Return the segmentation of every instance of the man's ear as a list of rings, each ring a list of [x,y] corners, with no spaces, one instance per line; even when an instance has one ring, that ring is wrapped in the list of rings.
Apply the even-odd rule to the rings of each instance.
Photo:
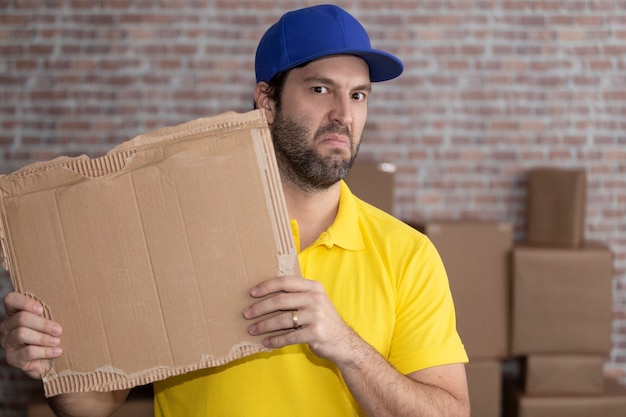
[[[259,82],[256,86],[254,92],[254,100],[256,104],[257,108],[263,110],[266,118],[269,124],[273,123],[274,118],[275,114],[275,104],[273,100],[268,96],[267,92],[269,88],[268,84],[264,82]]]

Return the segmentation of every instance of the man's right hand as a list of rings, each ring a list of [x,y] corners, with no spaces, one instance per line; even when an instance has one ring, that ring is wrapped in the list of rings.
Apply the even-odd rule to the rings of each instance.
[[[58,357],[63,353],[60,344],[60,337],[62,330],[60,324],[43,317],[43,308],[41,304],[33,299],[16,292],[11,292],[4,297],[4,304],[7,315],[6,319],[0,323],[0,331],[1,337],[0,344],[6,352],[6,359],[9,364],[23,371],[32,378],[41,379],[50,369],[50,360]]]
[[[23,371],[32,378],[41,379],[50,369],[51,364],[50,360],[58,357],[63,353],[60,344],[60,337],[62,329],[59,323],[43,318],[43,306],[35,300],[16,292],[11,292],[5,296],[4,301],[7,317],[0,325],[0,331],[1,337],[0,344],[6,352],[6,359],[9,364]],[[101,417],[110,416],[125,400],[130,390],[121,390],[109,392],[94,392],[63,394],[50,398],[48,402],[58,416],[80,416]]]

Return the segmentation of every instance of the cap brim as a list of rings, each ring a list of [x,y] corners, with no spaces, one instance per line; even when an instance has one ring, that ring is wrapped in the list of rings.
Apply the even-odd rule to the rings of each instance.
[[[343,49],[335,51],[325,51],[322,53],[309,56],[298,60],[283,68],[280,68],[278,72],[283,72],[314,60],[333,55],[352,55],[357,56],[365,60],[368,65],[370,72],[370,78],[371,82],[380,82],[389,80],[398,77],[403,71],[404,67],[402,61],[393,55],[384,51],[372,49],[366,51],[360,50],[348,50]]]
[[[386,81],[398,77],[402,73],[404,68],[401,60],[393,55],[383,51],[375,50],[370,50],[372,51],[360,53],[356,52],[353,54],[362,58],[367,62],[370,69],[370,77],[372,82],[377,82]]]

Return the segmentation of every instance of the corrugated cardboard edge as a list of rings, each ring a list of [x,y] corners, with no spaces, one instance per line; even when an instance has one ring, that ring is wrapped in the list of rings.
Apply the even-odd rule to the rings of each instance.
[[[276,236],[276,247],[279,248],[278,257],[278,263],[279,269],[277,276],[293,275],[302,276],[298,261],[294,265],[292,261],[297,258],[297,254],[290,227],[279,227],[280,224],[286,225],[290,224],[286,203],[279,178],[279,174],[277,164],[267,163],[270,161],[275,161],[275,156],[274,149],[270,135],[267,129],[251,131],[253,137],[258,135],[262,140],[255,140],[254,143],[257,148],[257,153],[261,170],[261,175],[265,176],[263,183],[265,187],[266,200],[268,203],[269,212],[276,214],[271,219],[275,238]]]
[[[202,369],[224,365],[230,362],[268,349],[259,344],[244,342],[234,346],[228,355],[218,357],[212,356],[203,357],[196,363],[186,366],[173,368],[167,367],[157,367],[151,370],[129,375],[121,371],[110,369],[100,369],[87,373],[81,373],[75,372],[59,374],[53,371],[43,377],[44,395],[50,397],[66,393],[83,392],[106,392],[127,389],[175,376]]]
[[[276,241],[278,267],[277,276],[288,275],[301,275],[289,224],[289,220],[272,143],[264,113],[258,110],[242,114],[231,112],[212,117],[198,119],[172,127],[164,128],[140,135],[113,148],[103,157],[92,159],[84,155],[77,157],[60,157],[50,161],[31,164],[7,176],[1,176],[6,182],[11,176],[18,177],[38,175],[47,170],[59,167],[71,170],[89,178],[94,178],[123,170],[138,149],[157,145],[164,141],[186,140],[188,136],[200,133],[212,133],[223,129],[248,128],[255,139],[254,143],[257,150],[258,159],[268,204],[275,215],[271,219]],[[267,350],[261,343],[244,342],[232,347],[228,355],[220,356],[211,356],[205,355],[195,363],[178,367],[160,367],[130,375],[120,370],[112,369],[99,369],[89,372],[79,372],[68,370],[57,372],[52,365],[51,370],[42,378],[45,396],[49,397],[71,392],[108,391],[126,389],[201,369],[223,365],[237,359]],[[19,284],[13,277],[12,264],[4,228],[5,218],[0,223],[0,253],[3,265],[11,274],[14,287],[20,292]],[[43,303],[46,317],[52,319],[49,309]],[[4,196],[11,195],[10,191],[0,189],[0,195]],[[33,298],[38,299],[34,294],[28,294]]]
[[[188,136],[200,133],[209,133],[229,128],[245,127],[250,128],[263,128],[267,123],[263,112],[256,110],[245,113],[228,112],[216,116],[196,119],[173,127],[167,127],[143,134],[137,136],[116,146],[101,157],[92,159],[85,155],[74,157],[61,156],[50,161],[36,162],[23,167],[8,175],[0,175],[0,177],[16,177],[34,175],[53,168],[62,167],[81,174],[86,177],[93,178],[122,170],[138,149],[159,144],[164,141],[175,141],[180,139],[185,140]],[[0,189],[1,195],[7,195],[6,191]]]

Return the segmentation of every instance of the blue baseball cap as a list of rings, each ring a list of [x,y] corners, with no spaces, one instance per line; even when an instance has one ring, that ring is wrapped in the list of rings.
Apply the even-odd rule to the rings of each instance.
[[[280,20],[269,28],[260,40],[255,57],[255,69],[257,82],[268,82],[277,74],[313,60],[331,55],[344,54],[357,56],[365,60],[369,67],[371,82],[377,82],[393,79],[402,73],[403,65],[400,59],[389,53],[372,48],[368,34],[360,23],[352,16],[340,7],[333,5],[319,5],[289,12],[283,15]]]

